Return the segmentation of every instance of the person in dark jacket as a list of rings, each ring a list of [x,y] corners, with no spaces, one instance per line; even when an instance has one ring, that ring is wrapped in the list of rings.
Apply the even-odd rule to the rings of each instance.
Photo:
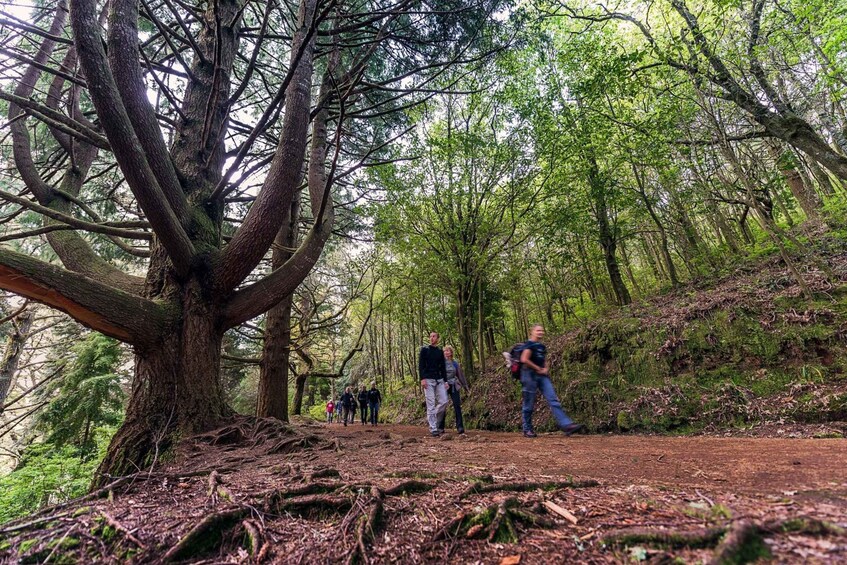
[[[462,416],[460,390],[468,390],[469,385],[459,363],[453,359],[454,355],[454,351],[452,346],[446,345],[443,350],[445,358],[446,381],[448,395],[452,402],[454,409],[457,431],[460,435],[465,433]],[[446,416],[446,410],[441,414],[438,427],[440,433],[444,433]]]
[[[368,392],[364,384],[362,384],[357,396],[360,412],[361,424],[365,425],[368,420],[368,407],[369,401],[368,396]]]
[[[419,355],[419,374],[422,388],[425,396],[427,409],[427,418],[431,436],[436,437],[441,435],[438,425],[448,403],[446,377],[446,362],[442,349],[437,345],[440,337],[437,332],[430,332],[430,344],[421,348]]]
[[[372,426],[376,426],[378,424],[379,408],[381,401],[381,396],[380,392],[377,388],[375,382],[368,392],[368,402],[370,410],[370,421]]]
[[[343,410],[342,415],[344,426],[347,427],[348,419],[352,418],[354,401],[354,397],[349,386],[345,390],[341,397],[341,402]]]

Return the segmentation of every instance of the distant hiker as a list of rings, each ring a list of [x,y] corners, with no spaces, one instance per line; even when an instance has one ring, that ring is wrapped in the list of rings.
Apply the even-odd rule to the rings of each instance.
[[[460,390],[467,390],[469,386],[461,367],[458,362],[453,359],[454,351],[452,346],[446,345],[443,350],[445,361],[445,366],[447,389],[448,395],[452,401],[458,434],[465,434],[461,409],[461,405]],[[444,433],[446,416],[446,408],[441,414],[438,424],[438,429],[440,433]]]
[[[439,335],[436,331],[430,333],[430,344],[421,348],[419,355],[419,371],[421,386],[425,395],[427,410],[427,418],[431,436],[436,437],[441,435],[438,425],[447,405],[446,362],[442,349],[438,347]]]
[[[380,392],[377,388],[375,383],[373,383],[371,388],[368,392],[368,402],[370,410],[370,421],[372,426],[378,425],[379,409],[381,402],[381,396]]]
[[[556,394],[549,376],[549,369],[546,364],[546,347],[541,341],[544,335],[544,329],[542,325],[536,324],[531,327],[529,339],[523,346],[521,354],[521,380],[523,397],[522,410],[524,436],[531,438],[537,437],[532,424],[532,418],[536,397],[539,389],[547,401],[551,411],[560,429],[568,436],[582,429],[584,425],[574,423],[564,412]]]
[[[348,418],[351,418],[353,411],[354,396],[351,391],[351,387],[347,386],[345,390],[341,397],[341,403],[343,411],[342,417],[344,426],[346,427],[348,422]]]
[[[355,391],[355,387],[351,387],[351,394],[353,397],[353,401],[351,407],[351,411],[349,421],[350,425],[351,424],[355,423],[355,419],[358,408]]]
[[[361,424],[365,425],[368,420],[368,407],[369,401],[368,397],[369,395],[365,385],[363,383],[358,393],[357,398],[359,405]]]
[[[333,421],[333,416],[335,408],[335,404],[331,398],[327,403],[326,408],[327,423],[332,423]]]

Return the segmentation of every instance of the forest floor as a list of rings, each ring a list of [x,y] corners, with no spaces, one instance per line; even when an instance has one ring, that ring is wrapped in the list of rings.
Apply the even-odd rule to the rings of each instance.
[[[0,527],[0,562],[148,562],[181,561],[209,563],[519,563],[700,562],[733,563],[765,557],[777,562],[847,562],[847,440],[836,439],[739,438],[545,434],[532,441],[514,433],[473,431],[433,439],[424,428],[407,426],[326,425],[306,422],[287,428],[261,421],[231,427],[186,443],[181,458],[156,471],[121,480],[92,496]]]

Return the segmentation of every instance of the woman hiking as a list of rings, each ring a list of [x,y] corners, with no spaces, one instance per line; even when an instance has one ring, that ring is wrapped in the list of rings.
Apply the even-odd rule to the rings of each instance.
[[[463,422],[461,407],[461,399],[460,390],[469,390],[469,385],[459,363],[454,360],[454,348],[450,345],[446,345],[443,350],[445,361],[445,365],[447,389],[447,393],[453,405],[457,429],[457,433],[461,435],[465,433]],[[440,414],[438,425],[439,432],[443,433],[445,428],[446,410]]]

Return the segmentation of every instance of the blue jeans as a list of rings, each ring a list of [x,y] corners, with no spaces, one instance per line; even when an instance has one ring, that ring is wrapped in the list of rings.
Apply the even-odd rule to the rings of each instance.
[[[370,421],[372,425],[376,425],[378,423],[379,403],[370,403]]]
[[[545,398],[560,429],[572,423],[571,419],[566,415],[557,397],[550,378],[546,375],[539,375],[528,369],[523,369],[521,373],[522,394],[523,400],[522,404],[523,432],[533,431],[532,418],[536,397],[539,391]]]
[[[459,390],[456,385],[449,385],[447,391],[448,397],[452,400],[456,422],[457,430],[462,432],[464,429],[461,407],[461,398]],[[443,431],[445,427],[446,413],[446,409],[441,415],[439,419],[438,428],[439,430]]]

